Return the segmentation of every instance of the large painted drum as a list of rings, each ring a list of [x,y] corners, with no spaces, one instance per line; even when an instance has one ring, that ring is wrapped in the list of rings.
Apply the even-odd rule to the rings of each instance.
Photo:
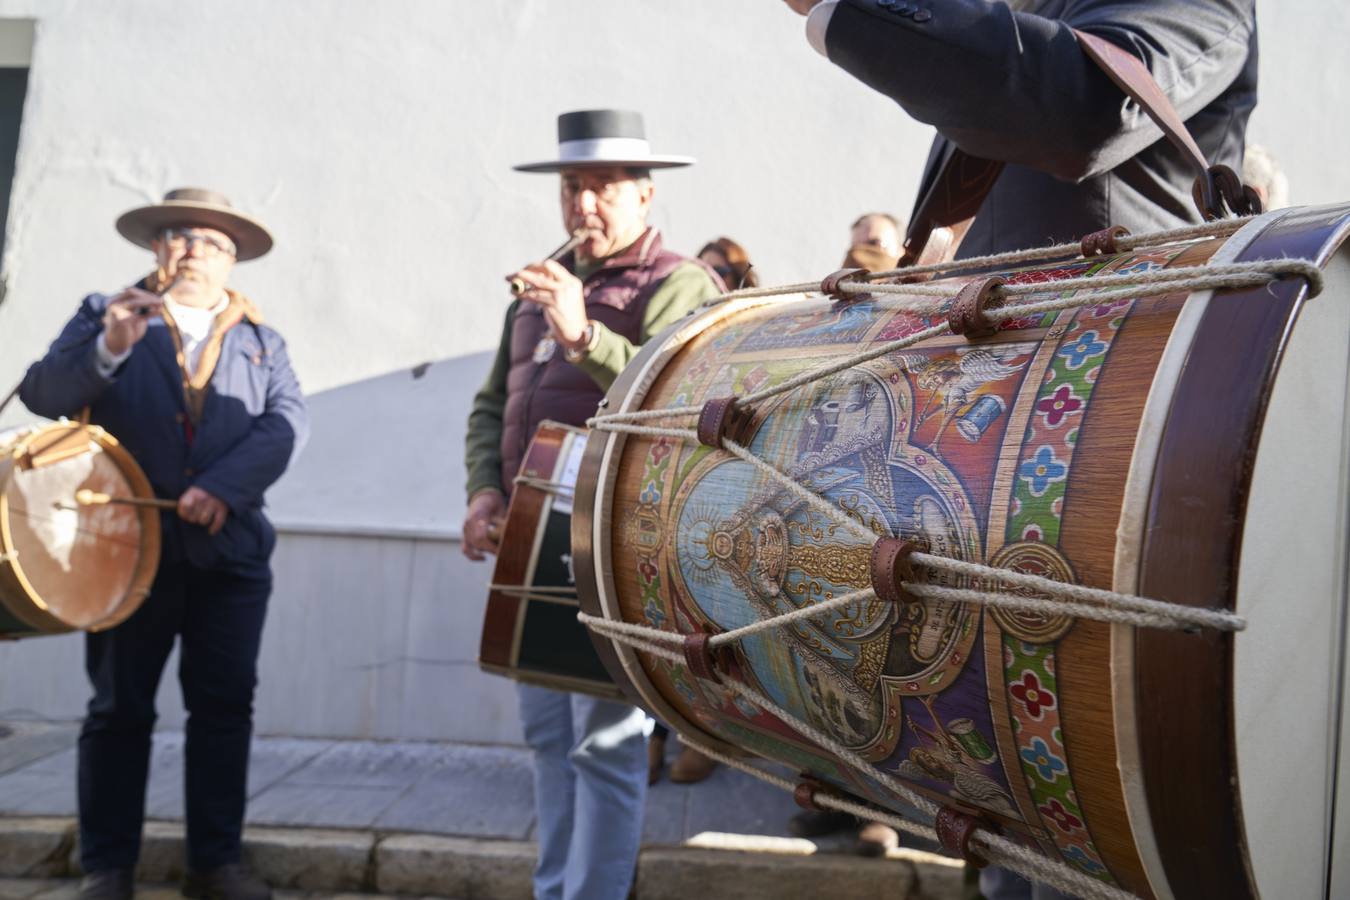
[[[138,464],[112,436],[98,427],[64,421],[0,434],[0,637],[14,638],[82,629],[96,632],[121,623],[141,605],[153,580],[160,554],[160,511],[147,506],[118,502],[88,503],[88,498],[148,500],[153,490]]]
[[[571,518],[574,486],[586,444],[586,432],[548,420],[540,425],[527,448],[501,531],[500,546],[488,598],[480,644],[479,663],[483,670],[528,683],[615,699],[622,696],[603,666],[584,627],[577,621],[578,602],[571,553]]]
[[[907,804],[874,777],[878,771],[1101,884],[1145,897],[1293,897],[1350,896],[1350,772],[1344,761],[1347,529],[1347,382],[1350,341],[1350,257],[1339,248],[1350,226],[1350,207],[1284,210],[1184,241],[1002,270],[1010,285],[1045,285],[1007,304],[1074,298],[1074,307],[1011,318],[989,337],[935,336],[764,400],[702,444],[690,420],[596,423],[578,482],[572,542],[583,609],[606,621],[688,635],[728,631],[873,586],[876,544],[889,535],[911,540],[929,554],[1189,606],[1228,610],[1246,620],[1245,630],[1155,628],[948,599],[868,599],[742,638],[713,656],[660,657],[620,638],[596,639],[614,677],[633,699],[708,747],[773,759],[852,796],[900,812]],[[608,395],[606,416],[681,406],[718,419],[709,399],[746,395],[944,322],[953,305],[936,296],[870,293],[843,303],[810,293],[787,299],[736,295],[650,341]],[[1322,294],[1311,298],[1306,277],[1229,290],[1151,288],[1140,280],[1179,268],[1286,259],[1310,259],[1324,274]],[[715,447],[721,434],[826,502],[816,507],[756,463]],[[981,579],[928,567],[905,582],[975,590]],[[1094,298],[1094,279],[1134,275],[1134,295]],[[773,702],[781,717],[726,687],[732,681]],[[952,299],[971,275],[929,281]]]

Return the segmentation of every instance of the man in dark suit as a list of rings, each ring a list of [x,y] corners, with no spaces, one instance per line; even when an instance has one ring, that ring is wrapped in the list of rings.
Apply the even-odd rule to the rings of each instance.
[[[239,863],[257,657],[271,582],[269,559],[276,535],[262,512],[264,491],[281,475],[307,435],[306,408],[283,341],[244,296],[225,287],[234,263],[259,257],[271,249],[272,238],[261,224],[233,209],[222,195],[198,188],[171,191],[162,203],[128,211],[116,223],[123,237],[155,253],[156,270],[135,286],[116,293],[88,295],[42,359],[29,368],[19,395],[32,412],[50,417],[73,416],[88,407],[91,421],[113,434],[140,464],[159,497],[177,499],[177,508],[162,517],[163,551],[155,582],[143,606],[119,627],[86,636],[86,669],[95,689],[79,741],[80,860],[87,875],[79,895],[90,900],[130,900],[143,820],[156,688],[176,636],[181,638],[180,680],[187,712],[185,778],[188,869],[183,891],[187,897],[262,900],[271,896],[268,887]]]
[[[1257,45],[1254,0],[1011,0],[784,0],[796,11],[807,14],[807,38],[819,52],[866,84],[893,99],[911,116],[938,129],[922,184],[954,145],[972,156],[1007,163],[959,249],[963,257],[1073,240],[1114,224],[1141,231],[1175,227],[1200,220],[1191,200],[1192,170],[1158,129],[1084,53],[1073,30],[1101,37],[1143,60],[1210,162],[1241,169],[1246,123],[1257,98]]]

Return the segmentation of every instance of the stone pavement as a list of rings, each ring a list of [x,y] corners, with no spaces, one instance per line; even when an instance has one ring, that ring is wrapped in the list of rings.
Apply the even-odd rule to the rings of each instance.
[[[532,778],[528,751],[520,747],[430,743],[346,741],[262,737],[255,740],[250,771],[247,851],[250,861],[277,887],[313,892],[306,896],[337,897],[344,891],[461,898],[527,898],[534,853]],[[636,894],[642,900],[701,895],[701,900],[725,897],[953,898],[960,896],[961,868],[919,849],[901,850],[886,860],[864,860],[836,853],[840,846],[788,838],[784,825],[797,808],[789,796],[750,777],[721,768],[703,784],[682,787],[664,780],[650,789]],[[73,882],[41,880],[75,876],[75,723],[0,722],[0,898],[72,897]],[[182,874],[182,734],[157,733],[147,800],[148,825],[140,878],[148,882],[174,883]]]

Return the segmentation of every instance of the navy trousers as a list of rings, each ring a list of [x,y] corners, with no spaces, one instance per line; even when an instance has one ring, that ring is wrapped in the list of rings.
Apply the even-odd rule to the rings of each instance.
[[[202,570],[184,563],[162,565],[146,603],[124,623],[109,631],[86,635],[86,668],[94,689],[79,741],[79,794],[81,861],[86,872],[135,866],[139,854],[157,687],[176,636],[181,638],[179,675],[186,713],[185,781],[188,865],[202,871],[240,860],[257,659],[272,577],[265,569],[254,575]]]

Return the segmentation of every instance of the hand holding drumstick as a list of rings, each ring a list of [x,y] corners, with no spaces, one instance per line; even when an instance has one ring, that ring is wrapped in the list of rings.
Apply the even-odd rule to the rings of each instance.
[[[228,518],[230,508],[222,501],[203,489],[194,486],[189,488],[177,501],[158,498],[145,498],[125,496],[115,496],[86,489],[78,490],[75,495],[76,503],[80,506],[115,504],[154,507],[164,509],[176,509],[183,520],[207,528],[209,534],[213,536],[219,533]]]

